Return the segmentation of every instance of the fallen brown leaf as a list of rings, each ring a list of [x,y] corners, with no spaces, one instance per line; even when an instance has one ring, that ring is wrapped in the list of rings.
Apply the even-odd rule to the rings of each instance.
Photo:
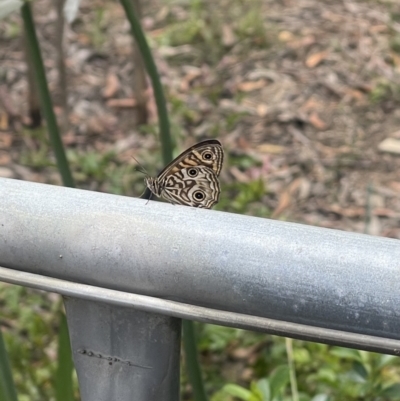
[[[14,175],[11,169],[4,167],[0,167],[0,177],[7,178],[14,178]],[[1,161],[1,155],[0,158],[0,165],[2,164]]]
[[[323,51],[321,52],[315,53],[307,57],[306,61],[305,63],[308,68],[314,68],[324,60],[325,60],[328,54],[329,54],[327,51]]]
[[[265,87],[268,83],[268,81],[264,79],[259,79],[261,80],[253,81],[247,81],[237,84],[237,89],[243,92],[248,92],[259,89]]]
[[[384,230],[381,232],[381,236],[390,238],[399,239],[400,239],[400,229],[396,228],[391,228],[389,229]]]
[[[272,154],[280,154],[284,152],[286,148],[283,146],[278,145],[274,144],[266,143],[264,143],[257,146],[257,151],[261,153]]]
[[[372,214],[376,216],[383,217],[393,218],[399,216],[399,213],[397,213],[394,211],[390,209],[382,207],[378,207],[373,209]]]
[[[316,98],[312,96],[301,106],[301,110],[305,112],[317,109],[321,109],[322,103],[321,101],[316,99]]]
[[[8,91],[8,89],[6,85],[0,85],[0,103],[3,107],[6,113],[11,117],[17,117],[18,115],[17,111],[14,106],[12,99]]]
[[[223,24],[222,27],[222,44],[227,47],[233,46],[236,42],[237,40],[236,36],[233,31],[230,25],[226,24]]]
[[[150,31],[147,33],[150,37],[155,38],[156,38],[165,34],[165,28],[158,28],[160,29],[155,29]]]
[[[256,106],[257,114],[261,117],[265,117],[268,113],[269,109],[268,105],[264,104],[260,104]]]
[[[75,145],[78,141],[77,142],[77,137],[74,130],[70,130],[63,134],[63,143],[68,146]]]
[[[88,134],[94,134],[99,135],[105,132],[106,131],[106,127],[104,123],[101,119],[96,116],[93,116],[88,118],[87,123],[87,130]]]
[[[386,24],[382,24],[380,25],[375,25],[370,27],[369,30],[372,33],[383,33],[388,31],[388,26]]]
[[[236,166],[232,166],[229,170],[230,172],[237,182],[244,183],[248,183],[250,179],[250,177],[245,173],[239,170]]]
[[[293,198],[292,194],[293,195],[299,187],[301,185],[302,179],[303,178],[298,178],[291,182],[291,183],[287,189],[282,192],[279,198],[278,205],[274,211],[273,212],[271,217],[274,218],[278,217],[279,215],[291,205]]]
[[[105,98],[110,98],[115,96],[119,89],[120,85],[118,77],[115,74],[111,73],[107,75],[105,86],[102,92],[102,96]]]
[[[248,140],[244,136],[240,136],[237,140],[237,146],[239,149],[246,150],[250,149],[250,144]]]
[[[291,194],[290,196],[289,191],[286,190],[281,194],[279,198],[278,205],[272,214],[271,218],[275,218],[277,217],[285,210],[290,206],[292,199]]]
[[[0,149],[7,149],[11,146],[12,142],[12,137],[11,133],[5,132],[0,132]]]
[[[106,104],[107,104],[108,107],[123,108],[134,108],[137,104],[137,103],[136,99],[132,98],[126,98],[122,99],[112,99],[108,100]]]
[[[189,89],[192,82],[197,78],[202,76],[202,69],[193,67],[184,75],[181,81],[180,90],[183,92],[187,92]]]
[[[365,215],[365,208],[363,207],[347,207],[343,208],[337,204],[333,204],[326,208],[326,210],[337,214],[345,217],[352,218],[361,217]]]
[[[355,99],[357,101],[361,101],[365,100],[365,95],[362,91],[355,89],[350,88],[346,88],[345,91],[345,95],[347,100]]]
[[[400,193],[400,181],[393,181],[389,183],[389,187],[393,190]]]
[[[308,35],[300,39],[291,41],[288,44],[288,46],[294,49],[302,48],[303,47],[307,47],[313,45],[316,41],[315,37],[312,35]]]
[[[332,160],[338,156],[339,155],[346,154],[350,154],[354,151],[351,147],[344,145],[345,146],[333,147],[326,146],[320,143],[315,143],[315,145],[319,152],[321,152],[324,159],[332,159]]]
[[[288,31],[281,31],[278,35],[278,37],[279,41],[284,42],[288,42],[294,40],[295,37],[292,32]]]
[[[400,55],[396,54],[398,53],[392,52],[390,54],[393,62],[399,69],[400,67]]]
[[[390,133],[390,137],[393,138],[395,138],[400,139],[400,130],[396,130],[398,131],[393,131],[395,132]]]
[[[10,157],[9,153],[4,152],[0,152],[0,165],[5,166],[3,165],[8,165],[11,161],[11,155]],[[2,176],[5,177],[5,175]]]
[[[8,129],[9,127],[9,121],[7,113],[3,112],[0,111],[0,130],[4,131]]]
[[[317,129],[320,130],[324,130],[327,128],[327,124],[319,117],[317,113],[316,114],[315,112],[311,114],[308,119],[308,122]]]

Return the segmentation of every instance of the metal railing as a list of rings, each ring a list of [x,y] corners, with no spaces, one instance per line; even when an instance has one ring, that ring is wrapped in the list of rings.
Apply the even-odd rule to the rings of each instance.
[[[82,401],[137,400],[173,401],[179,398],[179,360],[180,318],[190,319],[391,354],[400,355],[400,242],[395,240],[226,213],[178,206],[125,197],[0,178],[0,267],[0,280],[64,294],[74,362],[77,370]]]

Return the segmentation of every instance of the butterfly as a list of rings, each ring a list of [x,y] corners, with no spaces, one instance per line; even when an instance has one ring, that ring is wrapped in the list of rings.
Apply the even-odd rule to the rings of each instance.
[[[158,197],[162,197],[173,204],[177,204],[201,208],[210,208],[219,201],[220,187],[218,179],[223,163],[224,154],[222,146],[218,140],[213,139],[198,143],[186,150],[164,168],[157,177],[146,176],[144,180],[146,185],[152,193]]]

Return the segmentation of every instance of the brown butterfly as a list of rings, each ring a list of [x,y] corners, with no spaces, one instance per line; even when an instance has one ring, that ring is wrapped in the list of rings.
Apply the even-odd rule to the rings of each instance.
[[[222,146],[218,140],[213,139],[201,142],[191,147],[185,151],[165,167],[157,177],[145,176],[145,183],[152,193],[158,197],[162,197],[174,204],[184,205],[201,208],[210,208],[219,201],[220,187],[218,179],[222,166],[224,154]]]

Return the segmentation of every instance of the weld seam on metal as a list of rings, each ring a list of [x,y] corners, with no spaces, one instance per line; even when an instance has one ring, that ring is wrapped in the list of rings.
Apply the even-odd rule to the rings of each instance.
[[[77,283],[2,267],[0,267],[0,280],[12,284],[21,285],[41,290],[58,293],[65,296],[107,303],[123,307],[130,307],[149,312],[158,313],[175,317],[251,330],[266,332],[273,334],[336,344],[341,344],[374,351],[400,355],[400,341],[392,339],[385,338],[305,325],[255,316],[213,309],[142,295],[130,293]]]

